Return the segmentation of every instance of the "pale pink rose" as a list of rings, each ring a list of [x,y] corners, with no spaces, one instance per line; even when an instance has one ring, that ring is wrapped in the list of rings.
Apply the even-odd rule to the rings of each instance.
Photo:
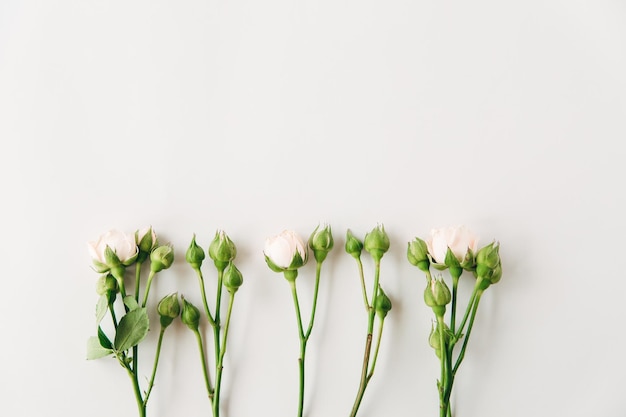
[[[100,236],[96,242],[89,242],[88,246],[90,254],[93,260],[101,264],[107,264],[105,255],[105,251],[107,246],[114,252],[122,263],[124,263],[136,256],[138,252],[138,248],[136,243],[134,234],[121,232],[117,230],[111,230]]]
[[[460,263],[463,261],[469,249],[475,253],[477,249],[478,238],[469,230],[464,226],[458,227],[450,227],[431,230],[431,234],[430,238],[426,240],[428,250],[433,259],[438,263],[444,264],[448,247]]]
[[[276,266],[284,269],[293,268],[298,268],[306,263],[308,254],[307,247],[302,238],[293,231],[289,230],[285,230],[280,234],[276,236],[268,238],[265,243],[264,252],[265,256]]]

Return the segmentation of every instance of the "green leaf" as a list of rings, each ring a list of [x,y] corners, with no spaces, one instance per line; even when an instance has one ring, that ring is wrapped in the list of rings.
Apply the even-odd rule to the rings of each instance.
[[[113,350],[102,347],[99,338],[94,336],[89,338],[87,342],[87,360],[92,360],[97,359],[108,356],[113,353]]]
[[[106,295],[102,295],[99,299],[97,304],[96,307],[96,323],[98,326],[104,317],[107,311],[108,305],[108,298]]]
[[[138,344],[146,337],[149,327],[149,319],[147,313],[146,308],[138,308],[128,313],[120,320],[115,338],[114,346],[117,351],[125,351]]]
[[[98,328],[98,339],[101,346],[102,347],[106,349],[113,349],[113,347],[112,343],[99,325]]]
[[[133,296],[126,296],[123,300],[124,304],[127,306],[130,311],[136,310],[139,306],[137,302]]]

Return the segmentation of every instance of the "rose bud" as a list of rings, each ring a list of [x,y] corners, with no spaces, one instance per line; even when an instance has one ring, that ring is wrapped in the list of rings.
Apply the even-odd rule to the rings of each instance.
[[[157,245],[157,239],[156,234],[151,226],[142,230],[138,230],[135,234],[135,239],[139,252],[137,260],[139,263],[143,263],[149,256],[151,252]]]
[[[224,231],[220,230],[216,232],[214,239],[209,246],[209,256],[214,262],[218,270],[223,271],[230,261],[231,262],[235,257],[237,252],[234,244]]]
[[[451,294],[447,286],[443,280],[441,278],[437,279],[431,279],[424,292],[424,300],[426,304],[431,307],[437,316],[442,316],[445,312],[445,306],[451,302]]]
[[[96,287],[96,291],[98,295],[105,295],[113,293],[116,294],[119,290],[118,282],[113,276],[109,274],[104,275],[100,276],[97,282]]]
[[[308,254],[307,247],[299,236],[294,231],[286,230],[276,236],[268,238],[265,243],[264,252],[266,262],[271,269],[276,272],[284,272],[287,279],[292,280],[296,278],[297,274],[297,269],[304,265],[308,259]]]
[[[150,255],[151,267],[151,271],[155,272],[155,273],[168,268],[171,266],[174,260],[174,251],[171,245],[164,245],[156,248],[152,251]]]
[[[392,305],[391,301],[379,285],[379,290],[377,295],[374,301],[374,308],[378,316],[383,320],[391,309]]]
[[[324,227],[320,230],[319,224],[311,235],[308,242],[310,248],[313,250],[314,256],[317,262],[323,262],[327,255],[332,249],[334,245],[334,241],[333,239],[330,225],[324,223]]]
[[[479,250],[476,256],[476,274],[478,277],[490,279],[492,274],[494,270],[500,263],[499,248],[499,243],[493,242]]]
[[[160,321],[161,325],[165,328],[170,325],[175,318],[179,316],[180,312],[180,306],[177,292],[164,297],[158,304],[157,310],[160,317]]]
[[[228,291],[233,295],[237,290],[243,283],[243,277],[241,273],[235,265],[231,262],[228,266],[224,272],[223,282]]]
[[[429,342],[430,346],[434,349],[436,354],[438,358],[441,358],[441,354],[442,352],[441,347],[440,328],[438,323],[436,328],[431,328],[431,332],[429,338]],[[450,334],[448,326],[444,324],[443,335],[444,339],[444,343],[446,346],[449,344]]]
[[[346,235],[345,251],[356,259],[360,258],[361,253],[363,248],[363,243],[355,237],[352,233],[350,229],[348,229]]]
[[[375,261],[379,261],[388,250],[390,245],[389,237],[386,233],[382,224],[379,224],[369,233],[366,234],[364,241],[364,246],[365,250],[371,254]]]
[[[205,252],[200,246],[196,244],[196,238],[194,234],[190,245],[186,253],[186,260],[195,270],[200,269],[202,263],[205,258]]]
[[[195,332],[198,331],[199,322],[200,318],[200,313],[199,309],[194,306],[190,303],[183,298],[185,297],[181,297],[183,302],[183,306],[181,316],[181,321],[191,329]]]
[[[416,237],[414,240],[408,243],[407,256],[408,259],[411,264],[418,267],[418,268],[426,273],[429,269],[430,263],[428,256],[428,249],[425,241],[421,239]]]

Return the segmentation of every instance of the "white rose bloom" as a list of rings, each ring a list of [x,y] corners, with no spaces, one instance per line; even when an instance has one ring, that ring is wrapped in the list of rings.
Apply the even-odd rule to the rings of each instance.
[[[96,242],[89,242],[88,247],[92,259],[102,264],[106,264],[105,252],[107,245],[114,252],[122,263],[130,259],[138,253],[138,248],[136,243],[134,234],[125,233],[115,230],[111,230],[100,236]]]
[[[268,238],[265,243],[264,252],[265,256],[270,259],[273,264],[281,268],[287,269],[291,267],[298,267],[303,265],[306,263],[308,254],[307,247],[301,238],[294,231],[286,230],[276,236]],[[297,265],[292,265],[297,253],[302,261]]]
[[[450,227],[431,230],[431,236],[426,242],[429,252],[434,260],[438,263],[444,264],[448,247],[460,263],[463,261],[469,248],[475,253],[477,249],[478,238],[468,229],[463,225],[458,227]]]

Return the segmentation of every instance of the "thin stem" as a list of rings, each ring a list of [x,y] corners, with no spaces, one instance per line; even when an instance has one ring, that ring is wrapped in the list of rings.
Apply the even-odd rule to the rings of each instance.
[[[440,402],[440,417],[447,417],[447,410],[446,393],[448,390],[448,374],[447,370],[448,366],[448,350],[445,341],[444,333],[445,331],[445,324],[442,316],[438,314],[437,318],[439,333],[440,342],[441,350],[440,348],[441,356],[440,360],[441,366],[441,372],[439,392]]]
[[[135,274],[135,288],[134,297],[136,302],[138,303],[139,299],[140,284],[141,266],[142,265],[139,261],[136,265]],[[132,349],[132,354],[133,364],[132,368],[134,372],[134,376],[138,384],[138,347],[136,344]],[[145,401],[144,404],[145,407]]]
[[[131,380],[133,385],[133,389],[136,401],[138,408],[138,412],[140,417],[146,417],[146,408],[144,403],[142,397],[139,385],[135,374],[130,367],[126,362],[125,354],[122,353],[122,358],[118,357],[118,360],[122,366],[126,369],[129,376]]]
[[[289,281],[291,289],[294,305],[296,312],[300,343],[299,372],[299,390],[298,417],[302,417],[303,413],[304,394],[305,382],[305,357],[307,340],[305,337],[303,329],[301,316],[296,287],[295,280],[291,280]]]
[[[230,293],[226,319],[224,330],[223,341],[218,361],[216,365],[216,373],[215,394],[213,404],[213,417],[219,417],[219,403],[220,399],[221,383],[223,367],[223,361],[226,351],[228,333],[234,300],[234,293]]]
[[[456,340],[460,339],[463,329],[464,328],[470,313],[471,313],[472,307],[475,301],[477,294],[479,290],[475,287],[472,293],[466,309],[466,311],[460,325],[459,326],[456,330],[456,332],[454,335]]]
[[[369,311],[370,304],[369,304],[367,292],[365,283],[363,267],[362,263],[360,258],[356,258],[357,263],[358,267],[362,290],[364,304],[366,311]]]
[[[375,314],[375,309],[373,308],[374,298],[378,294],[380,271],[380,259],[375,259],[375,269],[374,282],[372,294],[372,305],[368,304],[367,306],[368,318],[368,326],[362,371],[360,381],[359,388],[350,416],[352,417],[356,416],[366,388],[369,380],[368,375],[369,362],[370,358]]]
[[[450,330],[454,335],[455,331],[455,322],[457,302],[457,294],[459,278],[458,276],[452,276],[452,296],[451,311],[450,326]]]
[[[113,303],[108,303],[109,309],[113,323],[115,329],[117,330],[118,324],[118,323],[115,312]]]
[[[145,307],[147,302],[148,297],[152,281],[156,273],[152,270],[151,270],[148,277],[148,281],[147,281],[144,295],[142,303],[142,307]]]
[[[316,269],[316,274],[314,291],[313,302],[309,324],[308,328],[304,336],[305,339],[308,340],[312,331],[313,326],[315,317],[317,300],[318,296],[320,279],[322,262],[317,262]]]
[[[214,321],[212,325],[214,336],[214,351],[216,366],[219,360],[219,356],[221,349],[220,334],[221,326],[220,317],[221,303],[223,284],[223,276],[224,268],[218,268],[218,276],[216,296]]]
[[[215,322],[208,306],[208,302],[207,302],[205,286],[204,282],[203,275],[200,268],[194,268],[198,276],[199,282],[201,289],[201,293],[203,304],[208,320],[212,327],[213,325],[214,327]]]
[[[214,392],[209,379],[203,344],[202,339],[200,332],[196,329],[194,332],[196,336],[198,346],[200,353],[201,360],[203,373],[208,396],[212,405],[213,401]]]
[[[466,335],[465,335],[463,344],[461,350],[457,359],[454,367],[451,374],[455,375],[464,357],[466,348],[468,343],[471,332],[477,311],[481,296],[482,296],[482,290],[479,290],[476,294],[474,303],[472,308]]]
[[[375,309],[373,308],[374,300],[378,293],[379,288],[380,266],[380,259],[375,259],[375,268],[374,281],[372,293],[372,298],[371,303],[368,307],[368,315],[369,313],[368,322],[368,334],[373,334],[374,315],[375,317]]]
[[[146,407],[151,392],[153,387],[157,369],[163,339],[166,327],[161,326],[161,328],[157,345],[155,357],[152,374],[149,383],[147,391],[145,395],[145,398],[143,402]]]
[[[373,358],[367,378],[368,383],[372,376],[373,376],[377,360],[378,355],[384,327],[384,318],[380,317],[379,320],[379,330]]]
[[[135,293],[134,291],[135,300],[138,304],[139,300],[140,284],[141,265],[141,262],[136,264],[135,277]]]
[[[354,417],[356,416],[363,397],[366,388],[368,383],[367,375],[372,341],[372,333],[367,333],[366,340],[365,349],[360,382],[359,387],[352,410],[351,409],[350,417]]]

